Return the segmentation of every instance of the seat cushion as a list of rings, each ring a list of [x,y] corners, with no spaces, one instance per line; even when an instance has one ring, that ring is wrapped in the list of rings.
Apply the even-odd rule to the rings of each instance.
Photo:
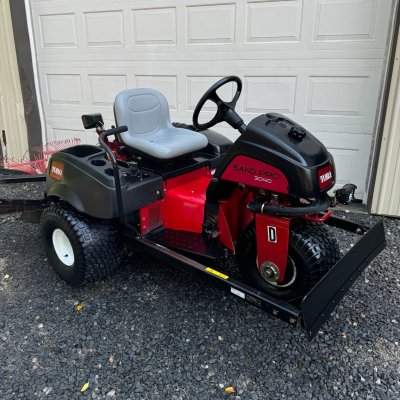
[[[124,125],[128,126],[128,131],[121,134],[121,138],[125,145],[156,158],[165,159],[170,159],[199,150],[207,146],[208,140],[203,134],[188,130],[174,127],[170,122],[169,109],[167,101],[164,95],[158,91],[153,89],[138,88],[126,90],[117,95],[114,106],[116,121],[119,126]]]
[[[142,152],[156,158],[163,159],[169,159],[181,156],[201,149],[207,146],[208,140],[203,134],[184,129],[171,127],[171,128],[156,132],[143,138],[144,135],[129,135],[125,134],[122,139],[126,145]]]

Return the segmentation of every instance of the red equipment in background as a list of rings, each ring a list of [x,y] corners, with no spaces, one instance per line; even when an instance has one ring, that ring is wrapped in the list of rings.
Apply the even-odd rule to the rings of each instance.
[[[11,169],[20,171],[26,174],[43,174],[45,173],[48,161],[51,155],[63,149],[79,145],[81,141],[79,138],[61,140],[50,142],[42,146],[37,146],[27,150],[21,160],[7,157],[0,159],[0,165],[7,169]]]

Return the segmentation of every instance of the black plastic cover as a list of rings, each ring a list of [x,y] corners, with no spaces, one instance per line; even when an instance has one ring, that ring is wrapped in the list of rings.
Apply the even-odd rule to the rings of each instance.
[[[223,155],[228,151],[233,144],[231,140],[215,131],[210,129],[201,130],[196,128],[194,125],[190,125],[183,123],[177,122],[173,122],[174,127],[186,129],[201,133],[207,137],[208,143],[207,147],[200,152],[205,152],[214,155],[218,156]]]
[[[294,196],[307,198],[318,197],[333,187],[335,183],[335,169],[333,157],[319,140],[304,128],[282,115],[269,113],[270,114],[261,115],[251,121],[247,127],[246,132],[238,138],[220,164],[214,176],[219,179],[228,165],[236,156],[244,155],[276,167],[286,176],[289,184],[289,194]],[[319,179],[318,171],[330,165],[332,169],[332,183],[328,186],[321,189]],[[295,137],[293,135],[293,131],[302,132]]]
[[[212,130],[208,129],[200,132],[206,136],[208,140],[208,144],[205,150],[207,152],[218,156],[226,154],[229,150],[233,144],[231,140],[224,136]]]
[[[79,145],[56,153],[50,158],[47,174],[46,185],[47,195],[56,197],[67,202],[79,211],[94,217],[105,219],[118,218],[118,210],[116,197],[115,182],[111,163],[106,158],[105,151],[99,147],[88,145]],[[135,166],[124,163],[119,167],[123,206],[125,214],[129,214],[143,207],[160,199],[163,193],[163,182],[161,176],[143,169],[143,180],[138,176]],[[58,180],[51,177],[48,172],[54,162],[63,164],[62,180]]]

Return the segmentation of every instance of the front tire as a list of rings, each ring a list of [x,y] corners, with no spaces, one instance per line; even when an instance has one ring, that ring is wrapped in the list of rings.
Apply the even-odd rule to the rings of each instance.
[[[256,234],[255,225],[252,223],[240,237],[238,242],[237,251],[238,266],[245,279],[259,289],[277,298],[285,300],[289,300],[304,296],[329,270],[336,263],[340,257],[338,246],[335,240],[331,238],[329,232],[326,227],[321,224],[307,221],[294,221],[290,228],[288,256],[285,278],[281,285],[273,284],[265,280],[262,276],[257,266],[257,257]]]
[[[50,263],[58,275],[69,284],[78,285],[93,282],[103,278],[110,274],[120,263],[120,255],[117,230],[113,223],[109,221],[92,218],[81,214],[67,204],[60,202],[45,209],[41,218],[41,230],[45,251]]]

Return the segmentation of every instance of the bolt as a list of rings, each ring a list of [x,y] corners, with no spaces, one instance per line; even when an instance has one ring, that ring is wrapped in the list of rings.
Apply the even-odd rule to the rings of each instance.
[[[296,319],[292,317],[290,317],[289,321],[291,324],[295,324],[296,323]]]
[[[264,275],[267,279],[268,278],[272,277],[274,273],[271,268],[268,268],[264,270]]]

